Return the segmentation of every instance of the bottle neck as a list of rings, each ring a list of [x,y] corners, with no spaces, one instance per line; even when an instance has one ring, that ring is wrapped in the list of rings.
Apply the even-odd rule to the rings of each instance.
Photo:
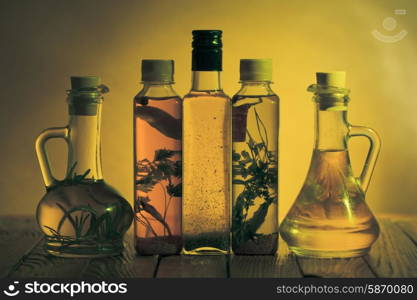
[[[221,85],[220,71],[193,71],[192,74],[192,86],[191,90],[194,91],[220,91],[222,90]]]
[[[339,110],[323,109],[322,103],[316,103],[315,126],[315,149],[323,151],[342,151],[347,149],[347,141],[348,129],[349,125],[347,121],[347,104],[341,107],[344,110]]]
[[[173,87],[173,82],[148,81],[144,81],[142,90],[139,92],[137,96],[143,97],[156,98],[166,98],[179,96],[176,92]]]
[[[269,81],[243,81],[242,80],[240,89],[237,93],[237,95],[258,96],[266,96],[275,95],[270,86],[271,82]]]
[[[73,177],[75,175],[85,175],[84,179],[93,180],[95,181],[103,179],[101,160],[101,112],[102,106],[100,98],[97,104],[97,99],[93,99],[95,100],[87,104],[79,103],[77,109],[72,109],[73,103],[71,99],[69,104],[70,108],[70,115],[68,129],[69,129],[68,144],[68,159],[67,176]]]

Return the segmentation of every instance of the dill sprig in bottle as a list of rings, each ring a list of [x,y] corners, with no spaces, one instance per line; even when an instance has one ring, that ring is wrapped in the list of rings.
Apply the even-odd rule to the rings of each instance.
[[[273,254],[277,251],[278,235],[278,150],[279,110],[279,98],[272,90],[270,86],[272,82],[272,61],[268,59],[241,59],[240,64],[240,79],[242,84],[240,89],[232,99],[232,137],[233,145],[232,160],[233,164],[232,197],[233,201],[232,214],[232,245],[234,254],[245,254],[262,255]]]

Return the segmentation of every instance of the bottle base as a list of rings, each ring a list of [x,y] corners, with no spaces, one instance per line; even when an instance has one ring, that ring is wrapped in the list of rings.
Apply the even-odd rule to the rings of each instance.
[[[258,236],[255,240],[251,239],[246,241],[242,243],[238,243],[234,241],[232,244],[232,248],[233,254],[238,255],[272,255],[276,254],[278,246],[278,234],[274,233],[275,234],[263,234]]]
[[[135,246],[136,252],[140,255],[175,255],[180,253],[182,248],[182,240],[181,236],[164,236],[160,237],[155,237],[149,238],[135,237]]]
[[[229,251],[219,249],[210,247],[201,247],[191,250],[185,250],[187,249],[183,248],[181,254],[186,255],[225,255],[229,254]]]
[[[332,251],[314,250],[297,247],[295,247],[289,246],[289,250],[295,254],[296,255],[301,257],[320,258],[350,258],[363,256],[367,254],[369,252],[370,248],[358,249],[342,251]]]
[[[196,234],[183,236],[183,245],[181,254],[190,255],[221,255],[230,254],[230,237],[229,233],[221,232],[204,232]]]
[[[232,251],[232,254],[236,256],[273,256],[277,254],[277,251],[272,251],[256,252],[242,252]]]
[[[72,258],[95,258],[113,256],[120,255],[124,249],[122,240],[118,240],[120,241],[116,241],[101,243],[82,243],[68,242],[46,241],[44,248],[47,253],[57,257]]]

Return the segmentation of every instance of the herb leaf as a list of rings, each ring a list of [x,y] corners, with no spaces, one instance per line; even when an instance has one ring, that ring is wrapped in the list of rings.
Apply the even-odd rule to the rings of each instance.
[[[256,142],[248,130],[247,133],[248,141],[246,142],[249,151],[243,150],[240,154],[234,151],[232,152],[233,164],[233,184],[245,186],[243,191],[235,198],[232,215],[232,221],[233,245],[237,247],[250,240],[255,240],[261,235],[256,232],[264,222],[270,205],[277,202],[277,194],[276,190],[277,184],[277,162],[276,151],[269,151],[267,131],[255,108],[254,109],[257,127],[261,142]],[[251,218],[247,218],[249,211],[255,204],[255,199],[262,199],[263,201],[253,213]]]
[[[135,199],[135,212],[138,213],[137,217],[137,221],[145,227],[157,237],[156,231],[152,227],[152,221],[156,221],[163,225],[168,235],[171,235],[171,231],[167,222],[166,221],[166,215],[173,197],[182,197],[182,187],[181,183],[175,184],[182,175],[182,164],[181,160],[173,160],[174,155],[181,152],[165,149],[159,149],[155,151],[153,162],[146,159],[141,160],[137,163],[136,170],[137,177],[136,184],[137,190],[143,194]],[[165,197],[164,202],[164,211],[160,212],[152,205],[152,201],[148,194],[154,190],[157,186],[163,189],[163,193]],[[153,218],[149,218],[142,212],[145,212]]]

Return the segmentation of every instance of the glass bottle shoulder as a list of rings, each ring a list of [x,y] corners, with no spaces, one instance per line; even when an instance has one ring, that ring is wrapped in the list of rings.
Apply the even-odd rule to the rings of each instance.
[[[134,98],[134,102],[137,104],[147,105],[150,101],[155,102],[153,101],[162,102],[160,101],[167,102],[172,102],[176,103],[181,104],[182,100],[180,96],[176,92],[172,86],[173,85],[151,85],[149,86],[145,85]]]
[[[262,103],[270,105],[278,105],[280,100],[278,96],[279,95],[274,94],[262,95],[251,95],[237,94],[233,96],[232,101],[232,105],[235,107],[239,107],[239,106],[248,104],[253,105]]]
[[[231,102],[231,98],[221,90],[211,91],[195,91],[191,90],[190,92],[186,94],[183,98],[183,101],[186,102],[200,100],[209,100],[211,99],[222,100],[226,102]]]
[[[267,103],[273,105],[279,103],[279,99],[278,95],[274,93],[270,86],[271,82],[267,81],[263,81],[259,82],[255,81],[243,81],[241,86],[237,93],[233,96],[232,101],[233,106],[239,106],[247,104],[254,105],[260,103]]]

